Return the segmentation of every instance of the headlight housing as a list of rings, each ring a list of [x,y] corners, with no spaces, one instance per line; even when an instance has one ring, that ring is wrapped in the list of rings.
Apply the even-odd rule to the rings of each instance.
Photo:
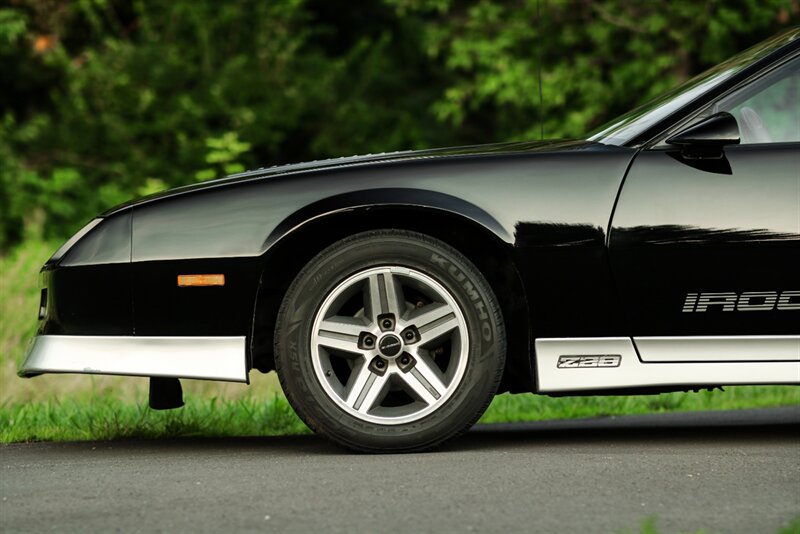
[[[57,263],[63,266],[95,265],[117,263],[127,263],[131,261],[131,210],[129,209],[106,218],[95,218],[60,247],[47,263],[49,265]]]

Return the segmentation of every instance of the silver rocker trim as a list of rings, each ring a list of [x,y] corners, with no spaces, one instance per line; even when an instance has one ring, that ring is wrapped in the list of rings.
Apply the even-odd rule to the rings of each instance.
[[[762,345],[759,350],[765,361],[742,361],[642,362],[631,339],[627,337],[612,338],[540,338],[535,341],[538,392],[582,391],[660,386],[742,385],[769,384],[800,384],[800,361],[776,361],[768,356],[770,344]],[[599,367],[557,368],[559,356],[578,356],[620,355],[619,367]],[[778,354],[782,353],[781,343],[777,343]],[[730,342],[747,338],[732,337]],[[755,347],[746,342],[751,348]]]
[[[170,377],[241,382],[247,382],[245,337],[163,337],[117,336],[78,336],[42,335],[34,338],[29,345],[25,360],[18,373],[21,377],[30,377],[46,373],[67,373]]]
[[[697,336],[695,337],[634,337],[635,345],[643,362],[697,362],[752,361],[800,361],[800,336]]]

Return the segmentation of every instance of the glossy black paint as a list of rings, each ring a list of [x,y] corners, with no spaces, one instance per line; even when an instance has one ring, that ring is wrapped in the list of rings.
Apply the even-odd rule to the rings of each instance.
[[[234,336],[249,335],[250,331],[260,270],[259,261],[254,258],[220,258],[216,259],[152,261],[132,263],[134,281],[132,285],[133,302],[136,310],[134,329],[135,335],[154,336]],[[199,287],[177,287],[178,274],[225,274],[225,286]]]
[[[51,258],[42,269],[40,284],[47,291],[45,313],[39,329],[40,334],[87,335],[130,335],[134,334],[132,286],[133,278],[130,260],[132,211],[128,209],[119,211],[96,226],[72,246],[63,256]]]
[[[520,222],[517,226],[517,244],[515,248],[515,262],[524,281],[530,309],[532,337],[596,337],[625,335],[627,327],[613,283],[606,246],[606,221],[602,223],[597,224],[577,223],[573,224]],[[614,195],[604,198],[605,207],[610,210],[614,200]]]
[[[666,143],[679,146],[685,149],[694,147],[698,148],[711,147],[721,149],[723,146],[740,143],[740,133],[736,119],[730,113],[722,111],[709,117],[667,139]],[[721,152],[713,156],[721,156]]]
[[[692,132],[677,128],[705,105],[797,52],[797,39],[716,84],[712,90],[674,109],[622,146],[585,141],[516,143],[352,157],[258,170],[165,192],[115,208],[62,257],[47,263],[42,274],[48,303],[41,333],[86,335],[247,336],[252,367],[270,370],[274,319],[285,289],[307,261],[336,240],[356,232],[378,228],[401,228],[428,233],[455,246],[483,271],[501,301],[509,336],[506,388],[533,390],[531,341],[541,337],[597,337],[643,335],[704,335],[795,334],[800,332],[800,311],[682,313],[686,293],[800,290],[800,148],[799,144],[733,145],[733,126],[724,115]],[[177,287],[178,274],[218,274],[226,276],[224,287]],[[712,139],[713,153],[697,151],[699,134]],[[662,144],[667,136],[680,141],[680,148]]]
[[[95,265],[68,267],[49,265],[44,268],[41,275],[41,285],[47,289],[47,303],[45,316],[40,323],[39,333],[57,335],[133,335],[133,313],[131,293],[132,280],[130,263],[120,264]]]
[[[131,259],[132,210],[126,209],[106,218],[81,239],[68,251],[60,262],[60,266],[67,267],[86,265],[104,265],[122,263],[129,263]]]
[[[528,294],[533,294],[549,305],[533,310],[536,336],[552,337],[574,332],[587,336],[612,328],[621,333],[605,250],[605,229],[623,176],[634,150],[590,144],[571,144],[559,147],[527,147],[528,151],[476,157],[448,156],[431,159],[413,159],[334,168],[325,172],[307,171],[292,176],[229,183],[226,187],[203,190],[133,207],[133,263],[137,279],[150,280],[160,272],[166,281],[175,279],[175,261],[212,255],[214,259],[262,257],[266,277],[271,264],[282,260],[265,258],[269,250],[311,221],[332,217],[341,212],[391,207],[407,209],[443,211],[483,228],[489,238],[503,244],[516,262]],[[145,298],[138,283],[133,297],[137,315],[137,333],[153,333],[149,317],[161,317],[164,308],[159,298]],[[212,314],[192,319],[190,328],[207,331],[220,328]],[[400,212],[378,223],[385,227],[406,227],[409,223]],[[557,281],[594,280],[596,285],[557,286]],[[149,319],[146,331],[138,319],[140,315]],[[175,316],[165,324],[173,324],[180,317]],[[165,286],[151,294],[164,294]],[[244,307],[233,299],[229,304]],[[229,306],[215,300],[215,306]],[[286,198],[299,199],[287,204]],[[231,308],[225,314],[235,316]]]
[[[644,151],[636,158],[626,179],[613,220],[610,243],[612,266],[628,317],[632,335],[744,335],[795,334],[800,332],[800,318],[797,313],[784,311],[726,312],[716,309],[703,313],[681,313],[687,292],[734,292],[795,290],[800,288],[800,143],[726,146],[724,156],[733,171],[729,174],[706,172],[670,156],[670,150]]]

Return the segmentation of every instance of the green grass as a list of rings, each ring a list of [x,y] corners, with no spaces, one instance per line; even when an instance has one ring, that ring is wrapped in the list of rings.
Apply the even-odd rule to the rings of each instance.
[[[658,528],[657,523],[658,518],[657,515],[651,515],[641,521],[639,531],[634,531],[627,529],[621,530],[618,534],[660,534],[664,531]],[[800,534],[800,516],[797,516],[781,527],[776,532],[776,534]],[[703,529],[691,532],[691,534],[711,534],[715,532]]]
[[[0,443],[39,441],[66,441],[195,437],[261,436],[302,434],[309,432],[282,396],[275,395],[269,400],[240,399],[225,401],[214,398],[210,400],[188,398],[185,407],[175,410],[155,411],[148,408],[146,404],[127,403],[111,397],[98,398],[91,402],[79,399],[43,402],[32,404],[11,404],[0,407]]]
[[[26,342],[35,332],[38,303],[37,272],[58,244],[29,241],[0,258],[0,443],[59,440],[91,440],[196,436],[257,436],[304,433],[308,431],[294,413],[281,393],[273,373],[265,377],[253,372],[251,386],[203,381],[183,381],[187,406],[177,410],[158,412],[147,409],[147,380],[139,378],[101,377],[75,375],[45,376],[29,380],[19,379],[14,373],[22,358]],[[800,404],[800,387],[730,387],[726,392],[674,393],[646,396],[552,398],[527,394],[498,396],[480,422],[511,422],[661,412],[734,409],[792,405]]]
[[[109,393],[94,395],[76,392],[74,397],[64,400],[49,400],[26,403],[7,402],[0,406],[0,443],[39,441],[105,440],[135,438],[263,436],[301,434],[309,431],[294,413],[284,397],[276,393],[270,398],[206,399],[195,396],[187,396],[185,408],[167,411],[154,411],[149,409],[143,397],[137,402],[123,401]],[[498,396],[480,422],[513,422],[644,413],[779,406],[797,404],[800,398],[798,389],[793,387],[737,387],[728,392],[674,393],[651,396],[551,398],[529,394]]]
[[[777,534],[800,534],[800,516],[798,516],[793,519],[784,527],[779,530]]]
[[[659,395],[573,397],[550,398],[545,396],[525,394],[517,395],[501,395],[496,398],[480,421],[484,423],[561,419],[647,413],[696,411],[707,410],[727,410],[764,407],[788,406],[800,404],[800,388],[793,386],[738,386],[712,391],[663,393]]]
[[[0,255],[0,363],[11,362],[20,363],[26,342],[35,332],[39,299],[38,274],[42,265],[58,246],[54,243],[31,241],[18,246],[5,255]]]

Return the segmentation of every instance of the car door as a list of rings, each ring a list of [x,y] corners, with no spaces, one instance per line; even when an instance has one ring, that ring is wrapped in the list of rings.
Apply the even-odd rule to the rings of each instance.
[[[719,147],[719,153],[696,158],[665,142],[667,134],[637,155],[626,177],[612,220],[609,243],[612,268],[634,341],[643,361],[702,361],[800,359],[800,241],[800,60],[796,57],[717,100],[701,112],[697,118],[728,110],[736,119],[741,135],[740,144]],[[668,350],[657,359],[649,339],[658,339],[662,348],[671,346],[682,350]],[[719,350],[727,342],[727,348],[750,347],[743,351]]]

